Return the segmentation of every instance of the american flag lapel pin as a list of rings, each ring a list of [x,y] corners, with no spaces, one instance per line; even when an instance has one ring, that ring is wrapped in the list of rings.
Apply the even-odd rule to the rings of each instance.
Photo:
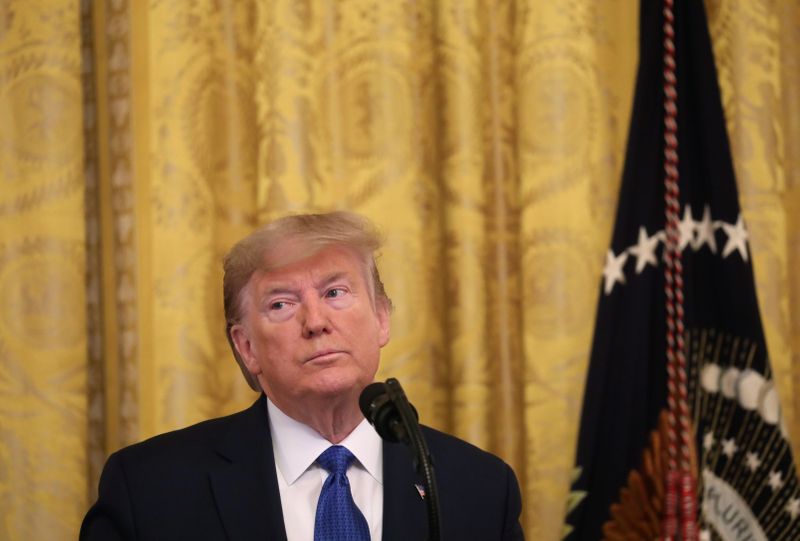
[[[415,483],[415,487],[421,499],[425,500],[425,489],[423,485],[418,483]]]

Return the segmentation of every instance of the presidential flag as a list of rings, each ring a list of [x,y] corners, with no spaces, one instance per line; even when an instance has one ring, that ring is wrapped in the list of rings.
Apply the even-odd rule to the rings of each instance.
[[[679,539],[776,541],[800,539],[800,491],[758,311],[748,231],[740,208],[703,1],[678,0],[665,2],[641,1],[640,58],[625,164],[612,242],[605,258],[590,363],[586,382],[573,485],[568,510],[565,538],[570,541]],[[690,472],[695,482],[681,494],[683,478],[678,478],[677,501],[671,501],[667,478],[675,467]],[[680,439],[682,425],[689,438]]]

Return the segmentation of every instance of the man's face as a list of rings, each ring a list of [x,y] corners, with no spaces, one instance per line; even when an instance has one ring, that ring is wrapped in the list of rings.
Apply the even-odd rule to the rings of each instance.
[[[365,386],[372,382],[378,367],[380,350],[389,340],[389,309],[381,302],[373,302],[364,263],[353,250],[340,246],[328,246],[311,255],[269,272],[255,272],[243,292],[243,319],[231,331],[236,346],[249,371],[256,376],[265,392],[276,405],[291,416],[311,400],[351,396],[356,397]]]

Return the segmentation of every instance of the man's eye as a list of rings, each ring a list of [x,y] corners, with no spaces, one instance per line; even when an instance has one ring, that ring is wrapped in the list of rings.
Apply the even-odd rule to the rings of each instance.
[[[335,288],[328,290],[326,293],[326,297],[331,298],[335,298],[343,296],[345,294],[345,290],[341,288]]]
[[[282,301],[278,301],[270,304],[270,309],[273,310],[280,310],[286,307],[287,303]]]

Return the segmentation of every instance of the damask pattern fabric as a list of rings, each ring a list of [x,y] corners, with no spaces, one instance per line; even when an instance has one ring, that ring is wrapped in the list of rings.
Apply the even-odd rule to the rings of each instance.
[[[600,276],[613,221],[636,65],[637,0],[552,2],[541,0],[430,0],[421,2],[282,0],[0,1],[0,498],[0,539],[72,539],[96,488],[99,469],[109,452],[159,432],[241,409],[253,399],[225,343],[221,303],[221,256],[254,225],[283,213],[344,208],[365,214],[381,227],[387,239],[378,265],[395,306],[392,335],[378,377],[398,376],[423,420],[498,454],[513,466],[522,484],[526,533],[530,539],[560,539],[572,465],[579,411]],[[800,9],[794,0],[758,3],[706,0],[745,222],[750,228],[757,287],[773,367],[789,433],[798,433],[800,362],[800,284],[792,270],[800,265]]]

